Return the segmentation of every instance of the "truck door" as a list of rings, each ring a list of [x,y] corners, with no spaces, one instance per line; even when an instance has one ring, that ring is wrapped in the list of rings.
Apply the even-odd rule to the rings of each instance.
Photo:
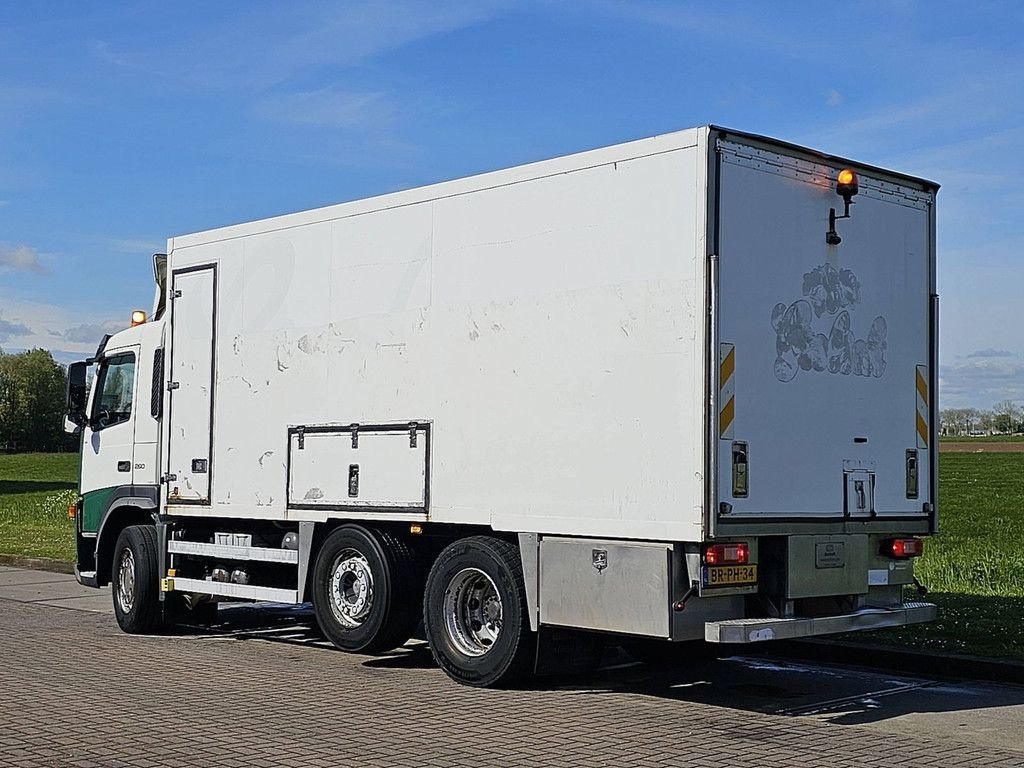
[[[171,334],[169,377],[167,496],[169,504],[209,504],[212,478],[212,413],[214,401],[216,280],[216,269],[213,265],[176,270],[172,273]]]
[[[83,428],[83,453],[81,465],[81,490],[83,498],[83,531],[96,532],[113,493],[120,487],[133,484],[137,389],[136,372],[139,348],[132,346],[107,352],[97,370],[87,424]]]
[[[859,187],[846,218],[836,183],[841,166],[814,158],[795,157],[758,146],[719,141],[719,338],[718,491],[720,520],[860,520],[927,516],[931,499],[930,460],[933,410],[931,220],[934,192],[866,169],[858,169]],[[829,208],[836,208],[835,232],[829,237]]]

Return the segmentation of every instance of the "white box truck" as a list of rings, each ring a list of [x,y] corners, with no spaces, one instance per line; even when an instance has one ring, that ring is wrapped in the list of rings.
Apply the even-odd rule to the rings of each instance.
[[[677,642],[744,643],[900,625],[934,619],[935,606],[903,599],[925,536],[936,531],[936,292],[934,183],[758,136],[707,126],[407,191],[174,238],[154,261],[157,289],[151,318],[103,340],[93,358],[69,367],[68,426],[82,432],[81,494],[77,514],[78,580],[87,585],[111,584],[117,622],[127,632],[147,632],[188,606],[202,614],[225,598],[312,604],[323,633],[344,650],[375,653],[403,644],[421,620],[435,659],[452,678],[473,685],[509,684],[529,671],[547,627]],[[97,366],[91,392],[85,385],[89,365]]]

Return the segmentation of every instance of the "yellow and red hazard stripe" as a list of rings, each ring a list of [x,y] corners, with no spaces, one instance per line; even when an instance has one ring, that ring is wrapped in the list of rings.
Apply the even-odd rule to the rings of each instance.
[[[719,359],[719,427],[720,439],[733,439],[733,425],[735,417],[735,401],[734,384],[735,362],[735,349],[733,344],[721,343]]]
[[[927,366],[919,365],[916,368],[916,421],[917,447],[926,449],[929,445],[929,391],[927,375]]]

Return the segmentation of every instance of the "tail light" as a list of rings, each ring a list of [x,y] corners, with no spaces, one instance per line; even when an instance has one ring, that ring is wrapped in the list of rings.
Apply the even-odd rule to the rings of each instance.
[[[748,544],[742,542],[711,545],[707,547],[704,554],[704,562],[708,565],[740,565],[748,563],[749,551]]]
[[[911,538],[904,539],[891,539],[883,543],[882,554],[897,559],[905,559],[917,557],[923,555],[924,547],[924,543],[921,539]]]

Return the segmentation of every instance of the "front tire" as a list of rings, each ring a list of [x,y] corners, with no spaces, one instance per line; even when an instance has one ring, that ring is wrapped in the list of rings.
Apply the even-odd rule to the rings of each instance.
[[[123,631],[130,634],[145,634],[155,632],[162,624],[159,596],[158,551],[157,535],[154,527],[147,525],[127,526],[120,534],[115,545],[112,567],[111,582],[114,613],[118,624]]]
[[[535,650],[529,625],[521,561],[517,547],[507,541],[487,536],[476,536],[454,542],[442,551],[428,575],[424,598],[424,626],[433,656],[440,667],[455,681],[476,687],[509,686],[523,679],[531,669]]]
[[[372,654],[394,649],[408,640],[420,619],[418,606],[422,585],[416,560],[407,544],[387,532],[354,525],[344,525],[330,532],[318,553],[313,576],[312,596],[317,621],[325,636],[339,648],[346,651]]]

